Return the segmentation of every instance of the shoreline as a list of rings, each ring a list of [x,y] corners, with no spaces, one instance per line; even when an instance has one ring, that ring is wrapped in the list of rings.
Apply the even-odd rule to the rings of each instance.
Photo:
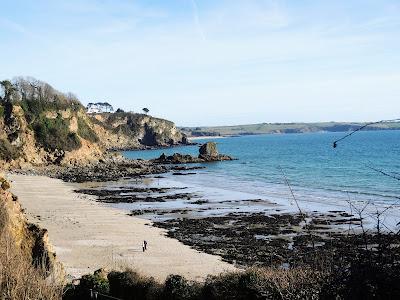
[[[141,180],[131,179],[101,183],[97,185],[90,184],[77,192],[96,197],[97,201],[124,211],[131,216],[154,222],[154,226],[165,229],[168,235],[197,250],[211,254],[222,256],[223,260],[241,268],[257,266],[268,266],[272,262],[278,266],[283,266],[289,262],[294,264],[298,261],[306,261],[310,245],[316,242],[321,252],[328,251],[331,244],[335,244],[339,252],[350,231],[355,235],[362,232],[361,224],[369,231],[373,233],[376,224],[373,216],[375,206],[368,207],[361,218],[355,212],[351,212],[346,202],[340,203],[331,199],[330,203],[318,202],[301,202],[302,211],[306,214],[306,222],[294,205],[286,199],[275,201],[260,195],[201,185],[189,185],[187,179],[183,182],[171,175],[167,174],[163,176],[147,176]],[[387,211],[385,215],[385,226],[398,219],[399,211]],[[272,256],[280,259],[265,259]],[[190,181],[196,179],[189,176]],[[358,203],[353,204],[357,206],[362,205]]]
[[[222,135],[220,136],[198,136],[188,137],[189,142],[190,141],[194,141],[206,139],[219,139],[231,137],[233,136],[228,136]]]
[[[221,210],[221,205],[225,205],[228,203],[235,203],[236,207],[239,206],[250,207],[244,202],[251,203],[251,208],[246,212],[254,212],[254,208],[259,212],[264,212],[268,214],[274,213],[278,211],[282,213],[297,214],[299,211],[290,193],[289,189],[286,185],[269,183],[260,190],[259,182],[249,188],[243,188],[249,182],[237,181],[225,186],[218,179],[214,174],[202,173],[198,172],[197,174],[182,176],[176,176],[168,173],[164,174],[163,178],[157,179],[157,186],[180,186],[189,189],[192,193],[196,194],[200,193],[199,198],[208,200],[212,203],[220,204],[216,210]],[[368,203],[370,204],[365,207],[365,224],[370,230],[375,221],[373,217],[376,213],[376,209],[380,209],[385,211],[385,225],[391,228],[395,228],[400,218],[400,202],[378,202],[372,203],[369,198],[363,199],[363,195],[351,200],[353,208],[351,208],[345,192],[316,189],[310,188],[306,190],[296,186],[292,186],[297,200],[302,211],[306,213],[310,213],[317,212],[327,214],[331,211],[342,211],[350,214],[356,208],[361,209]],[[231,184],[235,184],[241,188],[234,188]],[[204,182],[198,179],[208,177]]]
[[[200,252],[182,244],[178,240],[167,237],[167,231],[162,229],[151,226],[152,222],[140,218],[129,216],[122,210],[114,208],[92,200],[90,196],[79,194],[74,191],[78,185],[66,183],[60,180],[42,176],[22,175],[10,174],[6,177],[12,181],[12,192],[17,195],[29,221],[38,225],[48,230],[50,242],[53,246],[59,260],[63,264],[67,274],[74,278],[86,274],[91,273],[99,268],[116,269],[131,267],[143,274],[154,277],[157,281],[163,281],[170,274],[182,275],[191,280],[204,280],[207,275],[217,275],[224,272],[237,270],[234,266],[222,261],[220,257]],[[144,239],[148,242],[149,248],[145,253],[140,249]]]
[[[273,262],[279,266],[306,259],[310,244],[317,243],[322,251],[328,251],[326,240],[331,240],[341,250],[346,232],[360,233],[360,225],[364,224],[368,231],[375,228],[374,213],[377,206],[366,207],[362,218],[352,211],[344,199],[329,198],[327,202],[320,197],[298,198],[302,211],[300,215],[285,186],[285,196],[276,198],[277,190],[262,186],[269,192],[258,194],[252,185],[250,190],[240,183],[240,189],[220,183],[216,177],[200,180],[206,174],[191,172],[179,174],[190,176],[176,177],[169,166],[155,165],[148,161],[123,161],[116,163],[59,169],[43,169],[38,172],[62,179],[63,181],[46,177],[17,175],[17,182],[32,181],[24,186],[29,199],[45,201],[38,206],[28,202],[32,206],[27,210],[35,222],[52,232],[61,231],[56,242],[49,236],[63,262],[67,261],[67,271],[74,276],[90,273],[101,267],[120,269],[132,264],[138,272],[162,281],[171,273],[182,275],[191,280],[202,280],[208,275],[216,275],[224,271],[243,269],[247,267],[268,265],[272,260],[265,259],[272,256],[280,257]],[[146,260],[140,249],[144,238],[152,245],[156,244],[164,248],[167,243],[166,236],[180,246],[168,246],[172,253],[166,255],[164,249],[159,249],[153,260]],[[397,208],[395,212],[386,211],[384,225],[395,224],[400,215]],[[45,203],[51,196],[72,212],[59,212],[57,203]],[[189,251],[182,266],[180,247]],[[75,230],[81,233],[71,237],[67,235]],[[365,201],[357,201],[353,204],[361,207]],[[76,204],[82,212],[73,214]],[[92,254],[90,258],[82,257],[82,253]],[[101,256],[101,264],[92,261]],[[199,258],[207,253],[212,257]],[[307,221],[300,216],[305,212]],[[111,223],[105,226],[100,220]],[[15,191],[16,196],[21,196],[20,191]],[[66,249],[65,240],[70,242]],[[45,191],[50,186],[52,191]],[[153,273],[155,269],[162,272]],[[23,198],[21,204],[25,207]],[[115,216],[110,220],[110,214]],[[73,266],[78,261],[80,265]]]

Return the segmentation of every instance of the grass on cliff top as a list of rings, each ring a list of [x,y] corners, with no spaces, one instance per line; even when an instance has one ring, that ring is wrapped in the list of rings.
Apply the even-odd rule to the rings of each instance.
[[[159,118],[154,117],[149,115],[142,114],[129,112],[114,112],[116,113],[108,114],[103,114],[105,117],[105,123],[110,126],[115,122],[117,122],[125,118],[127,121],[127,128],[131,132],[137,133],[138,122],[140,124],[140,120],[144,118],[148,118],[151,120],[155,121],[159,124],[163,124],[164,126],[173,127],[174,123],[171,121]],[[125,130],[126,132],[126,129],[122,129]]]
[[[104,121],[100,121],[94,115],[89,115],[91,122],[102,127],[107,130],[112,132],[115,134],[122,134],[128,136],[134,136],[139,133],[140,127],[133,116],[136,114],[124,112],[116,112],[111,114],[109,113],[105,113],[99,114],[104,117]],[[122,124],[115,127],[113,126],[114,122],[120,121],[126,117],[126,124]]]
[[[44,112],[53,111],[59,111],[69,109],[72,111],[77,111],[84,108],[79,102],[69,101],[71,102],[65,101],[49,101],[36,99],[34,100],[24,100],[17,104],[21,106],[24,111],[25,115],[27,119],[28,123],[33,123],[38,117],[39,119]]]

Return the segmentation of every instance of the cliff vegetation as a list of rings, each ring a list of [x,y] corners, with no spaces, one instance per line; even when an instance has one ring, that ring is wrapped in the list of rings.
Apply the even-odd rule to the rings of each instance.
[[[117,150],[136,149],[146,147],[163,147],[187,142],[186,138],[175,126],[173,122],[142,114],[126,113],[122,111],[114,113],[87,114],[86,109],[75,95],[71,93],[62,93],[45,82],[31,78],[17,77],[11,81],[5,80],[0,82],[1,91],[0,96],[0,161],[3,167],[22,167],[26,165],[44,165],[48,164],[77,165],[99,160],[107,149]]]
[[[20,205],[15,196],[8,191],[10,185],[0,174],[0,299],[60,299],[62,295],[63,285],[63,270],[61,265],[57,263],[48,240],[47,231],[27,222]]]

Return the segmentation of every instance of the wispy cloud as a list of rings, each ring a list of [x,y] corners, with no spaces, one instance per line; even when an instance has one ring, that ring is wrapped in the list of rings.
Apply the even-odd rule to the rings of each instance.
[[[14,31],[12,32],[23,34],[27,34],[29,33],[27,29],[22,25],[13,21],[4,18],[0,18],[0,27],[5,28],[3,29]]]
[[[0,11],[0,40],[7,41],[2,51],[7,54],[0,57],[0,78],[28,74],[48,81],[61,89],[72,90],[82,97],[83,101],[107,98],[116,106],[128,109],[149,106],[156,115],[172,119],[183,125],[199,125],[207,123],[237,123],[240,113],[255,119],[239,121],[269,121],[326,119],[325,109],[330,111],[329,119],[344,115],[339,111],[352,103],[369,103],[364,117],[382,119],[380,107],[387,107],[387,115],[400,110],[398,102],[400,87],[396,82],[400,75],[399,68],[400,64],[399,13],[373,1],[364,5],[362,0],[340,1],[318,3],[271,0],[224,0],[216,1],[178,0],[165,1],[125,0],[80,0],[60,1],[42,0],[34,5],[28,0],[18,0],[32,9],[27,14],[9,16]],[[203,103],[192,110],[188,109],[184,114],[176,108],[193,103]],[[28,35],[30,31],[44,40],[34,43]],[[212,113],[215,119],[207,119]],[[364,9],[356,10],[361,4]]]

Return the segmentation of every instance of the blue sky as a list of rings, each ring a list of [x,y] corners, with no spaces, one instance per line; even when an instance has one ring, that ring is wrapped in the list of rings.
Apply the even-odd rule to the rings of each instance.
[[[311,1],[303,0],[281,1],[232,0],[228,1],[208,0],[109,1],[63,0],[20,0],[6,1],[0,0],[0,78],[10,78],[21,75],[32,76],[48,82],[58,89],[76,93],[83,103],[98,101],[108,101],[116,107],[137,111],[146,106],[153,115],[170,119],[183,126],[242,124],[263,122],[375,120],[398,118],[400,113],[400,1],[371,0],[355,1]]]

